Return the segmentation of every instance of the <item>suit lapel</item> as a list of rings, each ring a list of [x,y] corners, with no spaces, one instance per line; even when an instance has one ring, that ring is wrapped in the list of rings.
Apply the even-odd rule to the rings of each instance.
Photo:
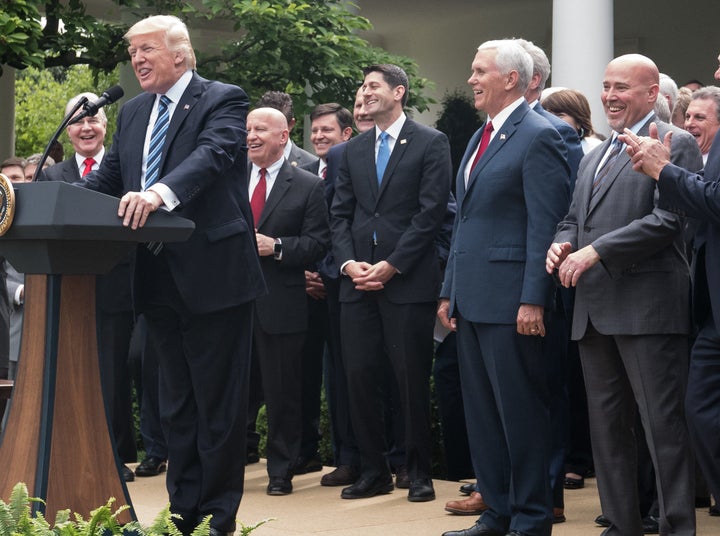
[[[160,166],[160,177],[162,177],[166,159],[167,153],[180,129],[195,104],[197,103],[202,92],[201,84],[203,80],[194,72],[191,81],[181,97],[175,108],[167,131],[162,153],[162,160]]]
[[[472,188],[483,169],[511,138],[517,130],[518,126],[526,115],[530,110],[527,104],[523,103],[515,110],[512,113],[497,132],[480,158],[474,169],[471,172],[468,179],[467,192]]]
[[[140,179],[141,175],[144,146],[153,105],[155,100],[155,95],[150,93],[146,93],[139,102],[137,107],[134,111],[132,116],[128,118],[129,123],[133,131],[132,135],[128,136],[129,140],[129,145],[126,152],[129,163],[129,169],[134,182],[133,186],[130,190],[141,191]]]
[[[624,173],[626,168],[631,165],[629,156],[624,147],[609,171],[607,176],[601,185],[597,194],[593,198],[592,193],[592,185],[589,190],[589,195],[588,214],[590,214],[606,195],[614,183],[622,173]],[[656,120],[654,114],[638,131],[638,136],[647,136],[649,132],[649,123]],[[603,144],[604,151],[600,155],[604,155],[610,145],[612,137]],[[594,178],[597,170],[597,162],[596,166],[591,170]]]

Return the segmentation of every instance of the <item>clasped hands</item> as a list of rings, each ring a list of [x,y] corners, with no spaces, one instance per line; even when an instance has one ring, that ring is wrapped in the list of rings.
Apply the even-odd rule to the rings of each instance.
[[[592,245],[586,246],[575,252],[572,252],[572,245],[568,242],[562,243],[552,243],[547,253],[546,260],[546,271],[552,275],[557,269],[557,277],[561,285],[567,288],[576,286],[581,276],[591,267],[600,261],[600,256]]]
[[[396,268],[384,260],[374,264],[354,261],[349,263],[344,267],[344,271],[352,280],[357,290],[366,291],[374,291],[383,289],[385,284],[398,272]]]

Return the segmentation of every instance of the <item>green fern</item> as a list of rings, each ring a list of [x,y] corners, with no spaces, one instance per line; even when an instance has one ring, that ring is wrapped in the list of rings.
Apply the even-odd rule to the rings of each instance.
[[[184,536],[173,520],[182,519],[179,515],[171,513],[169,504],[158,514],[149,527],[144,527],[135,520],[122,525],[118,520],[119,515],[131,507],[124,505],[113,511],[114,498],[110,498],[106,504],[90,512],[90,517],[86,520],[80,514],[65,510],[58,511],[55,517],[54,528],[48,523],[41,511],[32,513],[32,504],[36,502],[46,504],[41,499],[29,497],[27,486],[23,483],[19,483],[14,486],[8,504],[0,499],[0,536],[124,536],[131,533],[135,536]],[[209,536],[211,516],[206,516],[193,531],[191,536]],[[241,523],[240,536],[247,536],[255,529],[271,520],[266,519],[253,525],[245,525]]]

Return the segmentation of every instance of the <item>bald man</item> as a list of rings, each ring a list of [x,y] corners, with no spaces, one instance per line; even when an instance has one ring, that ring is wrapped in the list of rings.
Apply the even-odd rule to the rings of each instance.
[[[300,453],[301,431],[301,354],[308,324],[308,309],[305,291],[305,267],[322,260],[331,244],[323,181],[316,175],[290,164],[284,157],[284,149],[288,141],[288,126],[286,117],[278,110],[266,107],[253,110],[247,117],[248,157],[251,163],[249,190],[261,267],[270,293],[256,300],[253,340],[253,362],[259,363],[268,418],[267,465],[269,480],[267,491],[268,495],[286,495],[292,492],[293,466]]]
[[[613,135],[582,159],[570,211],[560,224],[547,256],[546,267],[566,287],[576,286],[572,339],[577,340],[586,383],[593,453],[603,514],[611,523],[603,535],[642,534],[637,484],[637,452],[634,427],[636,404],[655,468],[660,512],[660,534],[695,535],[693,465],[683,410],[683,399],[687,376],[690,280],[682,237],[683,217],[658,207],[655,183],[650,177],[634,170],[619,135],[626,128],[637,134],[646,135],[651,121],[656,121],[662,134],[673,131],[672,161],[693,171],[702,167],[702,160],[695,138],[680,129],[657,120],[653,109],[659,93],[659,72],[653,61],[636,53],[613,59],[606,68],[601,98]]]

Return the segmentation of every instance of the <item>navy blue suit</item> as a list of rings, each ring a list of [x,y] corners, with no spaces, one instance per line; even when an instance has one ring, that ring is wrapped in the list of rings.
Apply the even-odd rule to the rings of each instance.
[[[468,431],[478,485],[489,508],[479,520],[498,533],[514,530],[530,535],[550,534],[552,505],[549,478],[550,435],[545,384],[537,379],[545,377],[540,338],[517,334],[517,316],[521,304],[548,306],[553,294],[553,282],[544,269],[545,256],[556,226],[567,210],[570,196],[569,170],[561,137],[548,121],[532,111],[523,101],[498,130],[465,184],[464,171],[480,140],[484,126],[470,140],[457,177],[457,213],[441,297],[450,299],[450,316],[457,318],[459,363]]]
[[[670,163],[661,172],[658,183],[660,195],[659,205],[665,209],[703,220],[695,240],[693,262],[694,271],[693,306],[695,321],[700,330],[692,349],[685,407],[691,438],[698,462],[706,479],[709,490],[717,500],[720,495],[720,280],[720,188],[720,133],[715,136],[703,173],[695,174]]]
[[[253,300],[266,291],[258,259],[248,195],[245,122],[248,106],[247,96],[240,88],[203,79],[195,73],[172,114],[163,148],[158,179],[173,191],[181,203],[174,212],[195,222],[195,230],[187,242],[166,244],[156,257],[142,246],[138,250],[133,291],[136,309],[145,313],[149,336],[158,353],[160,372],[160,412],[168,433],[168,470],[167,481],[171,510],[184,518],[182,530],[191,530],[204,515],[212,514],[212,527],[223,532],[235,531],[235,517],[243,491],[245,439]],[[150,114],[157,95],[144,93],[128,101],[121,109],[113,142],[99,169],[79,183],[89,188],[118,196],[130,191],[140,191],[143,150]]]
[[[452,171],[448,141],[444,134],[407,119],[402,127],[379,186],[375,163],[375,128],[348,141],[342,156],[331,212],[331,226],[334,256],[340,266],[351,260],[373,264],[385,260],[399,271],[378,291],[358,291],[349,276],[341,277],[340,290],[343,361],[347,375],[352,423],[360,452],[363,476],[375,478],[389,476],[385,454],[385,433],[382,422],[383,400],[378,379],[383,377],[387,358],[391,363],[400,392],[400,404],[405,426],[405,439],[408,475],[411,480],[431,477],[429,378],[432,364],[434,315],[441,276],[438,258],[434,243],[446,212]]]

